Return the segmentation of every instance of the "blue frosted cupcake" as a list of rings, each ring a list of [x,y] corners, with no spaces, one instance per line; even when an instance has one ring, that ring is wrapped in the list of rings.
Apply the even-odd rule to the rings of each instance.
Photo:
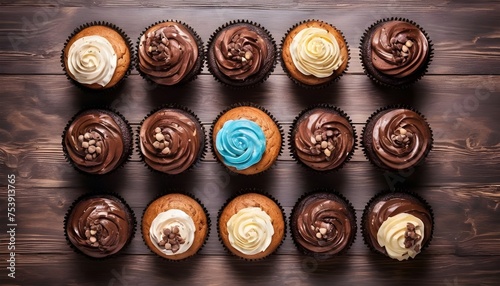
[[[276,121],[266,111],[259,107],[249,104],[240,104],[229,109],[224,112],[215,120],[211,130],[212,148],[215,155],[218,160],[231,171],[240,174],[251,175],[263,172],[270,168],[275,162],[281,151],[283,141],[281,129]]]

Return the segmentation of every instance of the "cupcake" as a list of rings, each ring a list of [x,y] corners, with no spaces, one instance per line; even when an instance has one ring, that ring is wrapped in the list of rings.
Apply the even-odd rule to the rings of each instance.
[[[229,201],[222,209],[219,214],[218,223],[219,236],[222,243],[225,248],[234,255],[247,260],[255,260],[264,258],[275,252],[285,238],[285,219],[282,209],[274,200],[267,196],[259,193],[250,192],[238,196]]]
[[[314,106],[307,109],[299,114],[292,125],[290,135],[290,150],[293,157],[304,166],[317,171],[327,171],[340,169],[353,155],[356,143],[356,135],[355,130],[350,120],[344,112],[338,108],[330,105],[323,104]]]
[[[427,72],[427,68],[431,60],[433,52],[432,45],[426,33],[420,26],[411,21],[400,18],[391,18],[378,21],[368,28],[361,39],[360,54],[362,65],[366,74],[377,83],[386,86],[403,88],[407,87],[417,81]]]
[[[432,210],[428,204],[421,198],[416,195],[405,192],[383,192],[371,199],[364,210],[361,225],[363,235],[365,243],[374,251],[388,256],[399,261],[406,260],[413,258],[428,246],[433,236],[433,215]]]
[[[118,113],[105,109],[87,109],[76,114],[69,122],[63,134],[62,144],[64,153],[68,161],[78,170],[88,174],[103,175],[115,170],[126,162],[132,151],[132,132],[126,120]]]
[[[154,170],[170,175],[182,173],[191,167],[203,156],[205,148],[205,136],[204,129],[196,116],[186,108],[169,106],[158,109],[150,114],[143,120],[139,129],[139,133],[138,144],[141,157],[147,166]]]
[[[161,257],[170,260],[180,260],[188,258],[194,255],[201,249],[209,235],[209,229],[210,223],[208,214],[204,207],[195,199],[188,195],[177,193],[172,193],[159,197],[148,205],[144,212],[142,220],[142,233],[144,242],[151,251]]]
[[[122,30],[111,24],[103,22],[94,22],[89,24],[85,24],[81,26],[68,38],[63,49],[62,54],[63,68],[69,78],[76,84],[82,87],[94,90],[102,90],[114,87],[124,78],[129,74],[131,66],[131,45],[129,39]]]
[[[333,26],[325,22],[317,20],[307,20],[295,25],[290,29],[282,40],[281,57],[282,66],[289,77],[297,84],[303,87],[324,87],[339,79],[347,69],[349,58],[349,50],[348,45],[342,33]]]
[[[122,250],[132,239],[135,232],[135,227],[136,221],[133,212],[123,199],[115,195],[109,194],[93,194],[91,195],[85,195],[77,199],[70,208],[65,218],[65,235],[67,240],[74,250],[87,256],[93,258],[105,258],[115,254]]]
[[[383,170],[395,171],[400,170],[405,170],[421,165],[432,148],[433,140],[432,132],[429,125],[421,114],[408,107],[393,106],[381,109],[376,112],[369,118],[363,131],[362,143],[365,155],[374,165]]]
[[[293,241],[297,247],[302,253],[322,259],[328,258],[345,252],[352,244],[355,239],[357,229],[355,212],[353,207],[344,197],[339,194],[324,190],[325,191],[316,191],[300,198],[293,208],[290,219],[290,227]]]
[[[260,173],[267,170],[273,165],[281,151],[282,144],[283,140],[280,128],[276,121],[264,110],[251,104],[243,104],[232,107],[225,111],[215,120],[211,130],[212,145],[213,151],[217,159],[232,172],[240,174],[249,175]]]
[[[215,31],[209,40],[207,50],[207,62],[209,72],[220,82],[228,86],[235,87],[249,87],[265,81],[273,70],[276,64],[276,57],[277,49],[273,38],[269,32],[258,24],[253,22],[238,20],[227,23]]]
[[[192,28],[185,24],[178,21],[171,20],[156,23],[146,29],[142,34],[139,39],[137,51],[137,69],[143,77],[153,82],[161,85],[170,86],[187,82],[196,78],[201,71],[204,57],[203,50],[203,45],[201,39]]]

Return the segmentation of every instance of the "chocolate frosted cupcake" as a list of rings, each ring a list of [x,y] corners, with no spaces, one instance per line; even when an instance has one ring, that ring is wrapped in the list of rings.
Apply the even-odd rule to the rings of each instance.
[[[263,109],[250,103],[242,103],[231,107],[227,110],[221,113],[214,121],[210,134],[212,142],[212,149],[218,161],[228,168],[231,172],[247,175],[252,175],[266,171],[272,166],[281,152],[283,141],[281,129],[273,117]]]
[[[139,133],[138,144],[141,157],[148,167],[154,170],[167,174],[178,174],[184,172],[192,166],[204,155],[205,145],[205,136],[204,129],[196,116],[184,107],[165,106],[153,112],[144,119],[139,129]]]
[[[181,22],[173,20],[158,22],[147,28],[142,34],[139,39],[137,51],[137,69],[144,78],[161,85],[170,86],[187,82],[195,78],[200,73],[203,66],[204,53],[201,39],[192,28]]]
[[[414,194],[403,192],[383,192],[371,199],[364,210],[361,225],[365,243],[374,251],[388,256],[399,261],[406,260],[413,258],[429,245],[433,235],[434,222],[432,210],[428,204],[421,198]]]
[[[379,110],[372,115],[368,120],[363,132],[362,143],[365,155],[373,164],[381,169],[394,171],[410,169],[419,165],[423,162],[432,148],[433,140],[432,132],[429,125],[421,114],[408,107],[398,106],[391,106]]]
[[[64,153],[68,161],[78,170],[88,174],[94,174],[99,175],[108,173],[115,170],[127,161],[132,150],[132,132],[126,120],[118,113],[106,109],[99,108],[95,109],[87,109],[76,114],[69,122],[63,134],[62,144]]]
[[[307,20],[295,25],[290,29],[282,40],[281,57],[282,66],[289,77],[297,84],[303,87],[324,87],[339,79],[347,69],[349,60],[349,49],[346,41],[341,31],[329,24],[325,22],[317,20]]]
[[[132,239],[135,232],[136,221],[133,212],[123,199],[115,195],[107,194],[93,194],[91,195],[85,195],[76,200],[70,208],[65,218],[65,235],[67,240],[75,251],[92,258],[105,258],[115,254],[122,250]]]
[[[290,223],[292,238],[297,248],[305,254],[314,256],[321,259],[325,259],[342,253],[349,249],[355,239],[357,229],[355,212],[353,207],[342,195],[326,190],[321,190],[310,193],[300,198],[294,207],[291,214]]]
[[[292,125],[290,133],[290,150],[292,155],[298,162],[311,169],[318,171],[327,171],[340,169],[353,155],[356,144],[356,135],[355,130],[349,118],[343,111],[336,107],[329,105],[323,104],[310,107],[299,114]]]
[[[219,237],[224,247],[235,256],[248,260],[256,260],[264,258],[274,253],[281,244],[285,237],[286,230],[285,219],[283,211],[277,202],[268,196],[254,192],[250,192],[239,195],[232,199],[219,211],[218,224]]]
[[[274,40],[269,32],[258,24],[253,22],[238,20],[227,23],[215,31],[209,40],[207,50],[207,62],[209,72],[220,82],[228,86],[235,87],[249,87],[265,81],[274,69],[276,62],[276,57],[277,49]]]
[[[378,21],[368,28],[361,39],[360,56],[365,73],[373,80],[381,85],[404,88],[419,80],[426,73],[433,54],[432,44],[427,35],[421,27],[412,21],[400,18],[391,18]]]
[[[132,57],[131,46],[130,40],[121,29],[112,24],[105,22],[93,22],[79,26],[67,40],[63,49],[61,58],[63,68],[68,77],[72,82],[81,87],[93,90],[107,90],[115,86],[130,73]]]
[[[171,193],[162,196],[156,199],[148,205],[144,212],[142,220],[142,233],[144,242],[151,251],[163,258],[170,260],[182,260],[190,257],[194,255],[201,249],[209,235],[210,220],[207,212],[200,202],[189,195],[177,193]]]

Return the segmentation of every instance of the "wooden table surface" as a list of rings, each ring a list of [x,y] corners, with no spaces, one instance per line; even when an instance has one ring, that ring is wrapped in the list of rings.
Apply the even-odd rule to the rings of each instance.
[[[500,278],[500,42],[499,1],[420,1],[237,0],[131,1],[101,0],[89,1],[77,0],[13,1],[1,0],[0,19],[0,211],[0,285],[175,285],[179,284],[228,285],[378,285],[383,284],[498,285]],[[294,118],[303,108],[316,103],[331,103],[341,108],[352,118],[359,136],[367,117],[380,107],[398,103],[408,104],[421,111],[427,118],[434,132],[434,147],[425,164],[414,172],[388,175],[378,171],[368,162],[358,147],[351,162],[339,172],[323,175],[307,171],[292,160],[286,145],[275,167],[264,175],[251,177],[229,175],[214,159],[210,151],[196,169],[178,176],[166,177],[151,172],[141,163],[136,148],[130,162],[113,174],[96,178],[79,174],[65,162],[60,142],[65,123],[78,111],[89,104],[107,105],[117,110],[127,118],[134,129],[148,112],[161,104],[173,102],[187,106],[197,114],[208,131],[218,113],[229,105],[241,101],[251,101],[267,108],[280,121],[286,134]],[[194,27],[205,43],[218,26],[234,19],[248,19],[259,23],[270,31],[278,44],[290,26],[304,19],[319,19],[330,23],[342,30],[350,47],[350,61],[347,74],[337,83],[323,90],[306,90],[296,87],[278,66],[265,84],[245,91],[237,91],[223,87],[215,81],[205,67],[198,79],[182,87],[163,88],[147,84],[134,69],[122,86],[110,95],[85,94],[68,81],[62,71],[60,57],[63,44],[74,28],[84,23],[97,20],[108,21],[122,28],[135,43],[143,29],[156,21],[176,18]],[[276,254],[262,261],[247,262],[227,254],[218,240],[216,225],[217,212],[225,200],[242,188],[249,187],[261,188],[276,197],[288,215],[300,195],[314,188],[325,187],[335,188],[349,199],[355,208],[359,223],[364,206],[377,192],[394,186],[394,181],[418,193],[432,205],[435,215],[435,233],[431,246],[412,261],[400,262],[370,252],[364,244],[359,230],[355,242],[346,255],[323,262],[300,255],[293,244],[289,234]],[[133,209],[139,223],[145,207],[156,195],[171,187],[194,193],[208,209],[212,223],[209,239],[198,256],[176,264],[156,257],[143,244],[139,227],[131,244],[118,256],[102,261],[91,260],[73,252],[67,244],[63,234],[63,219],[71,203],[80,195],[95,190],[118,192]],[[427,75],[410,89],[401,91],[377,87],[363,73],[359,58],[359,41],[364,30],[378,19],[395,16],[414,20],[427,31],[434,45],[435,53]],[[10,227],[7,218],[9,175],[15,178],[15,227]],[[15,252],[15,278],[9,277],[10,253]],[[11,237],[10,229],[15,228],[15,237]]]

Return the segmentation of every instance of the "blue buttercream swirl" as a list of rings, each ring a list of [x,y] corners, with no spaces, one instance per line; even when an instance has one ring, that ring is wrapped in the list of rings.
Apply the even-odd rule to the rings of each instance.
[[[238,170],[244,170],[260,161],[266,149],[266,140],[265,135],[261,127],[255,122],[245,119],[240,119],[238,120],[229,120],[225,122],[222,128],[216,135],[216,148],[218,152],[222,157],[224,164],[235,168]]]

